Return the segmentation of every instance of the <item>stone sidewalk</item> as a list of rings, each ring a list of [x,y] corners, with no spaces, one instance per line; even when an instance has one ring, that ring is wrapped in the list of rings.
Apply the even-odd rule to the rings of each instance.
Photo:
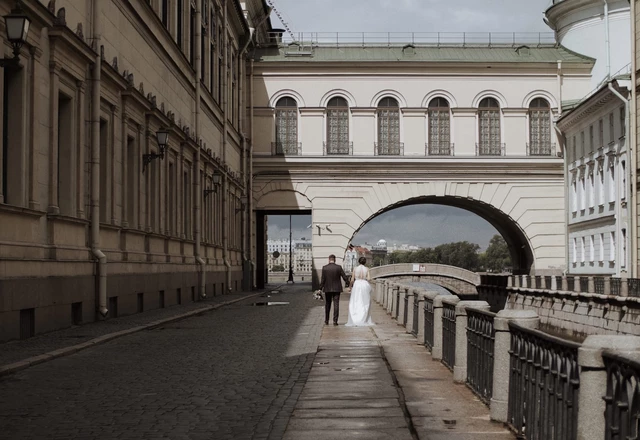
[[[0,344],[0,376],[6,375],[25,368],[63,356],[69,355],[90,347],[124,336],[141,331],[151,329],[175,321],[199,315],[206,312],[253,297],[267,296],[271,290],[281,289],[281,285],[273,284],[263,290],[250,292],[238,292],[211,297],[201,301],[187,303],[107,320],[92,322],[48,333],[38,335],[28,339],[11,341]]]
[[[325,326],[317,353],[310,372],[284,436],[285,440],[381,439],[475,440],[516,439],[504,425],[489,421],[489,409],[464,385],[453,383],[452,373],[439,362],[434,362],[426,348],[394,320],[378,304],[372,303],[372,317],[377,326],[360,328],[345,327],[349,295],[343,294],[341,300],[342,315],[339,326]]]

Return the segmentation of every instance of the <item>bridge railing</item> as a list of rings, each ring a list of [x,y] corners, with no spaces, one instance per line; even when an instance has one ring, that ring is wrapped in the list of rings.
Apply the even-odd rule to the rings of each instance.
[[[634,438],[640,413],[640,337],[623,335],[610,336],[598,335],[589,336],[581,343],[552,335],[540,330],[541,316],[532,310],[505,309],[495,313],[488,312],[489,304],[483,301],[462,301],[456,296],[397,284],[388,279],[373,281],[382,285],[384,302],[394,301],[390,294],[398,290],[415,294],[419,302],[424,300],[424,330],[421,335],[434,360],[439,360],[453,370],[453,382],[465,383],[489,406],[492,420],[507,424],[522,440],[613,440]],[[495,281],[496,287],[503,286],[505,281],[486,279],[489,283]],[[411,330],[415,323],[409,322],[406,330]],[[547,282],[541,277],[543,286]]]
[[[468,321],[467,322],[467,384],[478,396],[487,405],[492,397],[493,385],[494,351],[495,336],[494,321],[495,313],[489,312],[484,310],[469,308],[467,312]]]

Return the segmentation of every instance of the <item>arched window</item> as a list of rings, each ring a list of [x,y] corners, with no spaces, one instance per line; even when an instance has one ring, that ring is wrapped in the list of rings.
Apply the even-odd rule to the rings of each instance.
[[[327,105],[327,129],[325,149],[327,154],[351,154],[351,144],[349,141],[349,109],[347,101],[341,97],[335,97],[330,99]]]
[[[428,130],[428,143],[427,147],[428,155],[451,155],[453,151],[450,141],[450,113],[449,104],[447,100],[441,97],[438,97],[431,100],[428,105],[428,117],[429,121]]]
[[[276,119],[276,133],[275,152],[279,155],[299,155],[301,150],[298,140],[298,110],[297,103],[292,97],[284,97],[277,100],[275,113]]]
[[[479,121],[479,136],[478,155],[503,155],[503,146],[501,142],[500,109],[498,102],[493,98],[485,98],[480,102],[478,111]]]
[[[403,155],[403,145],[400,141],[400,115],[398,102],[395,98],[387,97],[381,100],[378,105],[377,112],[378,140],[375,146],[375,153],[378,155]]]
[[[536,98],[529,104],[529,134],[528,155],[545,156],[552,155],[551,130],[551,110],[548,101],[542,98]]]

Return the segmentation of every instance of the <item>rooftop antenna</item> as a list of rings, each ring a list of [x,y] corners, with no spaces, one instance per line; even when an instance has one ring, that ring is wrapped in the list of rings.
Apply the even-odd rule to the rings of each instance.
[[[267,2],[273,9],[273,10],[283,26],[294,42],[296,42],[297,41],[295,37],[288,24],[282,15],[276,7],[274,3],[274,0],[267,0]]]

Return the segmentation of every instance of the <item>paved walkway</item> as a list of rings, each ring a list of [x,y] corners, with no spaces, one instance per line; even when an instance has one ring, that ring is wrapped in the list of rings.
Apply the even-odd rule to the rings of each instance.
[[[374,303],[372,314],[376,326],[360,328],[345,327],[346,316],[341,316],[339,327],[325,326],[313,365],[285,433],[285,440],[383,439],[396,440],[412,439],[445,440],[510,440],[516,437],[502,425],[489,421],[489,409],[464,385],[454,385],[451,372],[439,362],[434,362],[426,348],[386,313],[382,307]],[[342,294],[341,309],[347,314],[349,295]]]
[[[453,384],[451,371],[432,359],[426,349],[377,304],[372,305],[374,328],[345,328],[349,294],[342,295],[340,326],[323,326],[323,303],[312,299],[310,285],[295,284],[270,295],[260,292],[225,295],[209,300],[81,326],[20,341],[0,345],[0,424],[0,439],[57,438],[233,439],[340,440],[358,439],[429,440],[511,440],[516,438],[501,425],[489,421],[489,410],[466,386]],[[287,301],[287,307],[246,307],[263,301]]]

